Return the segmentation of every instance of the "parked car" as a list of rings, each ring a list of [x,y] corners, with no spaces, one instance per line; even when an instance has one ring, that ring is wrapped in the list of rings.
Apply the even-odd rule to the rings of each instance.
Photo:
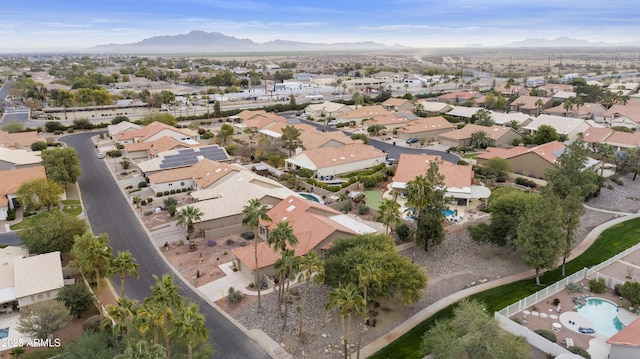
[[[105,158],[105,154],[101,152],[97,153],[97,158],[99,159],[103,159]]]
[[[415,137],[411,137],[406,140],[407,145],[408,144],[411,144],[419,142],[419,138]]]
[[[332,126],[336,126],[339,122],[336,120],[332,120],[328,122],[327,125]]]
[[[389,166],[393,165],[396,161],[396,159],[390,158],[386,160],[385,161],[386,165]]]

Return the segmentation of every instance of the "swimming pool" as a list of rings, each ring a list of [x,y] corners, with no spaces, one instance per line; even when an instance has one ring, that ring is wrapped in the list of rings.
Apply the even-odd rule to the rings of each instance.
[[[324,202],[321,198],[314,194],[308,193],[298,193],[302,196],[308,200],[322,204],[324,204]]]
[[[452,216],[456,213],[452,210],[448,209],[444,209],[443,212],[446,217]]]
[[[617,316],[619,309],[614,303],[606,300],[595,298],[590,298],[582,305],[577,308],[577,312],[592,323],[597,332],[607,337],[611,337],[624,327],[624,326]]]

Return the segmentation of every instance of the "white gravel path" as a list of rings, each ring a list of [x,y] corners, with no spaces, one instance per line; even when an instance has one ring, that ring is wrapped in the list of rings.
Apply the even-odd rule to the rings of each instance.
[[[507,249],[493,246],[487,244],[479,245],[471,240],[466,230],[448,234],[444,242],[426,252],[420,249],[415,254],[415,262],[424,267],[430,278],[428,285],[419,301],[408,306],[399,307],[381,300],[379,320],[375,328],[367,328],[361,339],[362,346],[381,336],[417,312],[438,300],[464,288],[474,282],[490,280],[524,271],[528,269],[515,254]],[[261,329],[279,343],[295,358],[341,358],[340,338],[342,333],[339,315],[325,312],[326,299],[329,291],[329,287],[311,285],[305,311],[305,337],[301,340],[298,336],[299,301],[295,299],[289,309],[288,327],[282,331],[283,322],[277,314],[275,294],[263,297],[263,311],[257,314],[257,302],[253,302],[240,308],[231,315],[249,329]],[[613,185],[613,191],[603,187],[600,196],[588,201],[589,206],[608,210],[634,213],[640,211],[640,178],[634,183],[630,175],[622,178],[623,186]],[[615,217],[616,214],[587,210],[582,220],[577,242],[582,241],[588,232],[597,226]],[[354,324],[352,342],[357,344],[357,329]],[[402,252],[412,259],[412,249]],[[301,297],[304,287],[299,287]]]

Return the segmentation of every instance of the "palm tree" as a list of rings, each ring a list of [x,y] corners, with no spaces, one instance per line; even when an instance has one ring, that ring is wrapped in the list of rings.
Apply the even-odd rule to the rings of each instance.
[[[167,354],[167,358],[170,358],[169,331],[168,325],[174,314],[174,309],[178,310],[182,310],[183,306],[183,300],[179,292],[178,286],[174,282],[174,275],[166,274],[160,278],[155,275],[153,276],[156,282],[156,285],[151,287],[151,296],[146,298],[144,304],[152,308],[158,307],[161,318],[156,318],[156,323],[163,331],[166,350]]]
[[[156,344],[152,345],[145,340],[141,339],[130,345],[129,344],[122,354],[117,355],[114,359],[162,359],[166,358],[164,350],[162,346]]]
[[[199,209],[195,207],[191,206],[187,206],[181,209],[177,214],[177,225],[183,225],[186,227],[187,235],[187,239],[189,243],[189,251],[195,251],[197,248],[195,244],[195,238],[193,238],[194,222],[200,221],[204,213]]]
[[[413,180],[408,182],[406,186],[407,194],[407,205],[413,207],[414,213],[414,221],[416,227],[414,231],[414,241],[417,239],[415,235],[417,231],[417,226],[425,208],[429,205],[430,201],[433,196],[433,187],[430,181],[426,177],[419,175]],[[417,248],[417,245],[413,246]]]
[[[362,315],[366,306],[363,298],[355,284],[350,283],[345,287],[341,282],[338,287],[333,289],[329,294],[329,298],[326,306],[326,310],[330,310],[337,307],[340,313],[345,349],[345,359],[350,357],[350,342],[351,320],[351,315],[354,311],[358,315]],[[347,316],[347,326],[345,331],[345,316]]]
[[[97,291],[97,295],[98,301],[100,301],[101,285],[101,273],[103,272],[108,273],[110,269],[110,266],[113,261],[113,252],[111,248],[107,245],[101,241],[97,240],[92,242],[90,246],[87,251],[85,259],[89,262],[92,263],[95,271],[96,279]]]
[[[282,257],[280,260],[280,266],[284,273],[289,279],[287,282],[283,297],[285,309],[284,314],[283,331],[286,329],[287,319],[288,318],[289,288],[292,278],[298,274],[300,265],[300,258],[296,256],[294,250],[285,250],[282,255]]]
[[[205,317],[199,312],[199,308],[197,304],[191,303],[180,311],[174,321],[172,330],[172,334],[185,339],[187,344],[188,356],[189,359],[193,359],[193,347],[197,345],[200,342],[204,342],[207,340],[208,334],[205,324]]]
[[[490,138],[488,137],[486,132],[484,131],[476,131],[471,134],[471,146],[477,148],[485,148],[489,146],[491,142]]]
[[[304,314],[309,285],[312,278],[313,278],[319,283],[324,280],[324,267],[323,262],[319,259],[314,251],[310,250],[301,260],[301,273],[298,279],[299,281],[301,276],[305,282],[305,286],[300,312],[300,316],[299,337],[301,337],[303,333],[303,328]]]
[[[401,224],[401,219],[400,204],[392,199],[385,199],[380,202],[377,212],[374,220],[383,223],[385,230],[385,234],[389,233],[389,227],[392,225],[396,226]]]
[[[121,284],[120,297],[124,299],[125,293],[125,278],[127,274],[133,275],[137,278],[139,278],[138,270],[139,264],[135,260],[130,251],[126,250],[127,251],[118,251],[118,255],[113,261],[111,265],[111,273],[119,274],[120,276]]]
[[[573,100],[572,98],[568,98],[564,101],[563,105],[563,109],[565,109],[565,117],[568,117],[568,112],[573,108],[574,104]]]
[[[544,105],[542,99],[538,98],[535,103],[535,105],[537,109],[537,115],[535,116],[539,116],[541,110]]]
[[[261,220],[270,222],[272,220],[267,213],[268,209],[266,206],[261,204],[259,198],[253,198],[248,201],[248,204],[244,206],[243,211],[244,216],[242,222],[243,225],[251,229],[254,235],[254,246],[255,268],[255,275],[254,280],[256,281],[256,285],[258,289],[258,308],[261,309],[261,287],[258,260],[258,241],[257,230]]]
[[[136,317],[136,307],[137,301],[122,297],[117,299],[117,305],[108,305],[106,309],[108,314],[111,319],[107,318],[103,321],[103,325],[106,324],[109,326],[113,325],[112,330],[113,334],[116,335],[121,334],[127,331],[128,326],[132,320],[132,319]],[[112,320],[116,322],[114,326]]]
[[[266,242],[269,247],[273,246],[275,250],[279,250],[283,259],[287,246],[294,247],[298,244],[298,240],[293,231],[293,229],[287,220],[279,222],[276,227],[269,235]],[[283,297],[284,281],[282,277],[282,273],[279,273],[279,282],[280,288],[278,298],[278,310],[281,314],[281,305]]]
[[[145,334],[152,329],[153,345],[159,344],[159,329],[163,327],[166,316],[172,316],[172,312],[170,308],[162,304],[148,301],[139,306],[136,311],[136,316],[138,323],[139,321],[138,329],[141,334]]]

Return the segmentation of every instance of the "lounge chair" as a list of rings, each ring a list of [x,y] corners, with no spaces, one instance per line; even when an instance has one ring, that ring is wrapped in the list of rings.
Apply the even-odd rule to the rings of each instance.
[[[585,327],[579,327],[578,331],[583,334],[595,334],[595,330],[591,328]]]
[[[574,343],[572,338],[566,338],[566,347],[568,348],[574,346]]]

